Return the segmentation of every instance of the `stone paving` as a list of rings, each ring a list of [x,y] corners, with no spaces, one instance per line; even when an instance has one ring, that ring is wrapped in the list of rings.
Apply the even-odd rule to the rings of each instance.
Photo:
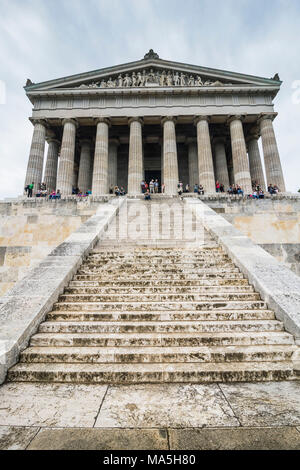
[[[98,385],[19,383],[6,383],[0,389],[0,449],[128,449],[132,450],[143,449],[300,449],[300,382],[280,382],[216,384],[152,384],[130,385]]]

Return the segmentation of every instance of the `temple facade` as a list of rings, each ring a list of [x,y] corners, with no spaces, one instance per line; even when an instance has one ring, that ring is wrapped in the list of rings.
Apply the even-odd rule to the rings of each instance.
[[[142,60],[35,84],[28,79],[24,90],[34,107],[31,119],[33,126],[33,135],[28,162],[25,185],[34,182],[36,189],[43,180],[49,191],[59,190],[64,197],[72,194],[72,188],[78,187],[82,193],[91,190],[94,196],[107,194],[110,187],[117,185],[133,195],[141,193],[141,181],[154,178],[165,184],[165,193],[171,195],[177,194],[177,187],[179,180],[185,185],[201,184],[206,193],[214,193],[216,180],[223,184],[226,190],[230,184],[240,185],[245,193],[251,193],[254,181],[264,189],[269,184],[276,185],[282,193],[286,190],[272,121],[276,116],[273,103],[282,83],[277,74],[272,78],[264,78],[164,60],[151,50]],[[258,142],[261,137],[262,141],[265,177]],[[45,143],[49,146],[45,155]]]

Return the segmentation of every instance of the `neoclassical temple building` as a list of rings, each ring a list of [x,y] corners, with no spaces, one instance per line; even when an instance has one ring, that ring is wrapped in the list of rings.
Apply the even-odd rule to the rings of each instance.
[[[192,186],[196,183],[202,184],[206,193],[214,193],[217,180],[227,188],[231,184],[239,184],[246,193],[251,192],[252,182],[256,182],[264,188],[270,183],[285,191],[285,185],[272,121],[276,116],[273,103],[282,83],[277,74],[272,78],[264,78],[164,60],[151,50],[142,60],[34,84],[28,79],[25,88],[26,93],[33,105],[32,117],[33,131],[25,184],[45,182],[49,190],[60,189],[62,195],[70,195],[74,186],[83,191],[91,190],[94,196],[106,194],[111,185],[123,186],[131,195],[140,193],[140,181],[154,178],[165,183],[167,194],[176,194],[178,181]],[[266,180],[265,181],[258,141],[261,137]],[[45,165],[44,158],[46,140],[48,147]]]

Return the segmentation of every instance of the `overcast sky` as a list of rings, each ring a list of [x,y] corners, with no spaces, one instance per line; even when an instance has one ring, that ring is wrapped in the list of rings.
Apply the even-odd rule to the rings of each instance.
[[[151,47],[165,59],[271,78],[277,72],[284,84],[275,100],[275,109],[279,114],[274,123],[286,183],[288,191],[297,191],[300,187],[300,166],[299,143],[300,119],[300,38],[300,0],[84,0],[0,0],[0,189],[0,198],[22,194],[33,128],[28,118],[31,114],[31,104],[22,90],[27,78],[39,82],[141,59]]]

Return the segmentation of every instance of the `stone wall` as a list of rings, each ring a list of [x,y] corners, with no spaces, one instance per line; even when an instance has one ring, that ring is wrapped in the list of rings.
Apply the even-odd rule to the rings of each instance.
[[[83,223],[96,212],[99,202],[99,198],[79,200],[71,197],[63,200],[25,199],[11,202],[0,202],[0,297],[13,287],[16,282],[24,277],[30,268],[34,267],[58,245],[77,229]]]
[[[282,262],[300,276],[300,196],[297,194],[283,194],[260,200],[255,200],[233,196],[221,195],[200,197],[201,199],[233,225],[245,235],[249,237],[253,242],[261,246],[278,260]]]

